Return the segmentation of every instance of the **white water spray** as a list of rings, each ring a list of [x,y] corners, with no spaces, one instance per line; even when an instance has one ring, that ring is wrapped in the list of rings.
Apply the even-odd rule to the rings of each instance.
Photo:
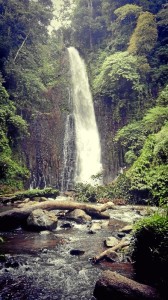
[[[101,150],[99,136],[95,116],[93,105],[92,96],[90,90],[85,64],[83,60],[79,55],[78,51],[75,48],[71,47],[68,49],[70,60],[71,73],[72,79],[72,83],[73,107],[75,124],[76,144],[76,166],[74,182],[80,182],[93,184],[95,183],[92,178],[92,175],[96,175],[102,171],[101,156]]]

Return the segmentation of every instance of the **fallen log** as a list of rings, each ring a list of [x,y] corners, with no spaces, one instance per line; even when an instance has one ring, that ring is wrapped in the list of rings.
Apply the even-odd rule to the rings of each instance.
[[[50,197],[54,197],[54,198],[58,196],[59,194],[59,190],[50,188],[45,188],[47,189],[39,190],[32,190],[20,191],[13,194],[4,195],[0,195],[0,203],[5,204],[10,202],[13,203],[19,200],[19,201],[24,199],[27,198],[32,199],[36,197],[45,197],[49,198]]]
[[[105,259],[109,257],[111,253],[112,255],[116,250],[121,249],[124,247],[129,245],[131,243],[127,240],[123,240],[125,239],[121,240],[118,244],[114,246],[109,249],[106,250],[102,252],[98,255],[92,258],[92,262],[95,263],[101,262],[100,261]]]
[[[0,230],[9,230],[25,224],[27,218],[32,211],[36,209],[51,210],[73,210],[78,208],[83,210],[89,215],[93,217],[100,218],[109,218],[109,216],[104,212],[106,209],[113,208],[113,203],[111,202],[101,205],[94,205],[85,203],[81,203],[73,201],[64,201],[50,200],[48,201],[47,201],[31,205],[25,205],[25,207],[21,208],[17,208],[7,211],[0,213]]]
[[[142,284],[130,279],[123,276],[115,272],[108,271],[104,271],[101,278],[97,281],[95,287],[94,292],[94,296],[95,296],[97,300],[109,300],[113,299],[118,300],[157,300],[161,299],[156,289],[150,286]]]

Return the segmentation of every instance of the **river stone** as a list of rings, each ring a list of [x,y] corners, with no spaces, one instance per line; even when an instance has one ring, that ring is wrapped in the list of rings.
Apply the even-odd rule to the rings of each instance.
[[[95,234],[97,230],[101,230],[102,227],[100,223],[96,222],[92,224],[90,228],[88,233],[93,234],[94,232]]]
[[[104,244],[108,247],[111,247],[116,246],[119,242],[119,240],[117,238],[113,237],[107,237],[104,242],[106,243]]]
[[[120,232],[129,233],[133,230],[133,225],[128,225],[119,230]]]
[[[57,218],[53,212],[49,212],[45,210],[39,209],[35,209],[37,210],[32,211],[27,219],[27,224],[28,228],[29,228],[36,231],[47,230],[52,230],[56,229],[57,225]]]
[[[91,221],[92,218],[88,215],[85,213],[86,212],[80,209],[74,209],[73,211],[69,212],[66,214],[66,218],[74,221],[78,223],[85,223],[89,221]]]

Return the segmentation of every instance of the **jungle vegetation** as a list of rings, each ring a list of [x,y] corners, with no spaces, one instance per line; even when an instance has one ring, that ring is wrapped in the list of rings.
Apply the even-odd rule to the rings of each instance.
[[[127,199],[135,201],[148,200],[154,203],[166,203],[168,195],[167,187],[168,179],[168,169],[167,165],[168,155],[168,111],[167,107],[168,97],[168,51],[167,47],[168,31],[168,6],[165,0],[154,1],[142,0],[67,0],[62,2],[62,6],[57,16],[62,25],[59,29],[48,32],[48,26],[53,17],[53,5],[51,0],[39,0],[35,1],[27,0],[0,0],[0,72],[0,120],[1,124],[0,135],[0,187],[22,188],[29,175],[25,160],[19,152],[19,145],[26,134],[29,134],[29,122],[36,111],[47,111],[51,108],[46,96],[48,90],[54,86],[61,86],[65,79],[61,72],[61,58],[66,47],[73,44],[86,59],[94,100],[99,101],[103,104],[108,103],[115,128],[109,135],[109,155],[116,157],[119,150],[122,154],[119,160],[119,165],[124,168],[124,173],[117,178],[115,185],[115,193],[122,197],[123,193],[121,186],[125,186],[124,194]],[[109,193],[113,194],[112,189],[114,182],[108,188]],[[69,9],[74,1],[73,10]]]
[[[142,267],[148,265],[149,274],[146,275],[152,280],[164,288],[167,268],[167,245],[168,163],[168,5],[166,0],[64,0],[60,10],[54,13],[52,0],[0,0],[0,194],[23,189],[30,175],[24,155],[20,152],[20,146],[26,136],[30,135],[29,124],[34,115],[38,112],[47,112],[52,109],[52,104],[48,101],[47,93],[51,88],[56,87],[63,90],[66,86],[66,80],[62,70],[62,59],[68,46],[75,46],[86,60],[94,101],[103,107],[107,104],[114,127],[108,131],[108,155],[113,158],[124,171],[114,181],[107,185],[95,187],[79,184],[76,188],[80,200],[95,202],[98,198],[117,199],[124,198],[127,202],[157,204],[165,208],[164,215],[157,215],[143,221],[137,225],[134,235],[134,247],[132,255],[139,275],[146,272]],[[49,34],[48,27],[54,15],[62,23],[61,27]]]

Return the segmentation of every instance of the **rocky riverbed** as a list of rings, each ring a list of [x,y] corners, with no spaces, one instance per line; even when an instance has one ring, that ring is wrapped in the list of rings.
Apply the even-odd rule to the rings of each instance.
[[[54,299],[63,300],[91,300],[95,299],[93,293],[95,284],[98,278],[104,270],[109,270],[116,271],[122,275],[133,278],[134,274],[133,268],[127,251],[118,251],[116,260],[104,259],[97,264],[93,264],[93,258],[107,249],[105,240],[110,237],[114,237],[120,241],[125,237],[130,235],[130,230],[124,232],[121,229],[125,226],[133,223],[144,215],[151,213],[149,208],[129,206],[115,206],[115,209],[109,209],[110,220],[94,220],[88,221],[84,224],[79,224],[73,221],[58,219],[57,229],[53,231],[29,232],[19,228],[9,232],[1,232],[0,235],[4,239],[4,243],[0,243],[0,253],[5,254],[5,259],[1,258],[0,269],[0,300],[14,299],[41,300],[47,299],[50,300]]]

